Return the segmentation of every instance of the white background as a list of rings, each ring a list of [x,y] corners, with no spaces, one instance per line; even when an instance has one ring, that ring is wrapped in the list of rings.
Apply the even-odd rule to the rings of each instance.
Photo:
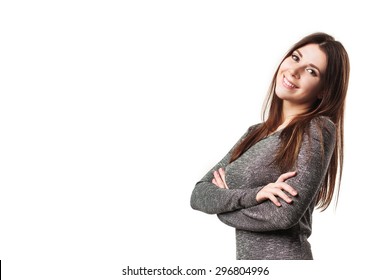
[[[0,254],[3,279],[127,279],[121,273],[124,267],[146,266],[151,268],[184,266],[211,268],[224,265],[267,265],[272,269],[268,279],[283,277],[302,277],[371,276],[385,273],[385,258],[389,249],[388,210],[389,192],[388,109],[389,93],[388,16],[383,1],[170,1],[1,1],[0,8]],[[260,121],[261,107],[274,71],[286,51],[302,37],[317,31],[327,32],[342,42],[350,55],[351,73],[345,120],[345,167],[337,212],[332,205],[326,212],[314,214],[313,233],[310,240],[316,262],[236,262],[234,229],[222,224],[216,217],[192,210],[189,203],[191,192],[196,182],[217,162],[222,158],[249,126]],[[179,277],[178,279],[209,279],[205,277]]]

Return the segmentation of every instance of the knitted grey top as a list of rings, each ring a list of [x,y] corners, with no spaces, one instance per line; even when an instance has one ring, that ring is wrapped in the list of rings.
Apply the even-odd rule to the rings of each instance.
[[[218,218],[224,223],[236,229],[236,259],[267,259],[272,260],[303,259],[313,259],[310,244],[307,240],[311,233],[312,221],[312,215],[315,205],[315,198],[324,179],[334,150],[336,130],[335,125],[326,117],[317,117],[311,121],[308,132],[304,134],[296,165],[297,175],[284,181],[298,191],[298,196],[292,197],[293,203],[289,204],[278,198],[282,206],[278,207],[269,200],[260,203],[256,202],[256,195],[263,186],[276,181],[281,174],[278,167],[271,163],[280,143],[280,130],[256,143],[236,160],[229,164],[232,152],[235,146],[241,142],[250,130],[262,124],[261,123],[251,126],[224,158],[217,164],[196,184],[191,196],[191,208],[210,214],[218,214]],[[229,189],[220,189],[212,183],[213,172],[221,167],[225,169],[226,181]]]

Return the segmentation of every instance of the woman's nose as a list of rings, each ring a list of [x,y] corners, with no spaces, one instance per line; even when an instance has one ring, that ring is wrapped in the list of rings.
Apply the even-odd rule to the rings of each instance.
[[[300,78],[299,69],[296,67],[291,67],[289,70],[290,74],[295,78],[299,79]]]

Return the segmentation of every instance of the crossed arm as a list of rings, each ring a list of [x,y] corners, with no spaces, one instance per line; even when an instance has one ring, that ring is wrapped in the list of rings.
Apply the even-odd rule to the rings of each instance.
[[[228,164],[233,150],[245,137],[254,126],[251,126],[246,132],[231,149],[222,160],[218,163],[198,182],[196,184],[191,196],[191,208],[210,214],[217,214],[236,210],[253,206],[257,204],[256,195],[261,187],[253,189],[234,189],[230,190],[218,187],[211,182],[214,176],[214,171],[220,168],[225,168]]]
[[[311,204],[317,193],[325,176],[335,145],[335,130],[334,126],[329,127],[323,135],[323,141],[318,137],[318,133],[311,133],[305,137],[298,156],[296,173],[283,173],[276,182],[252,189],[229,189],[225,182],[223,170],[227,164],[232,150],[214,167],[204,177],[196,186],[191,197],[191,206],[195,209],[211,214],[218,214],[218,218],[227,225],[240,229],[255,231],[265,231],[290,228],[298,222]]]
[[[259,204],[243,209],[218,214],[218,218],[227,225],[240,229],[252,231],[267,231],[285,229],[290,228],[297,224],[311,204],[316,196],[326,175],[330,160],[332,156],[335,145],[334,130],[329,133],[323,133],[323,143],[313,132],[311,137],[306,137],[303,142],[298,157],[296,175],[288,177],[283,183],[291,187],[298,194],[289,197],[285,194],[279,195],[279,193],[289,189],[282,188],[277,184],[269,184],[262,189],[257,195]],[[275,196],[279,196],[280,200],[280,202]],[[221,188],[221,184],[215,186]],[[280,190],[275,191],[275,188]]]

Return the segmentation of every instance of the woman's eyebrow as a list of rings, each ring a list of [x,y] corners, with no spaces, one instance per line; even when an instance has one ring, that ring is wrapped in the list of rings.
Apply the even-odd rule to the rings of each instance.
[[[319,72],[319,75],[321,75],[321,72],[318,67],[313,64],[310,63],[309,65],[314,68]]]

